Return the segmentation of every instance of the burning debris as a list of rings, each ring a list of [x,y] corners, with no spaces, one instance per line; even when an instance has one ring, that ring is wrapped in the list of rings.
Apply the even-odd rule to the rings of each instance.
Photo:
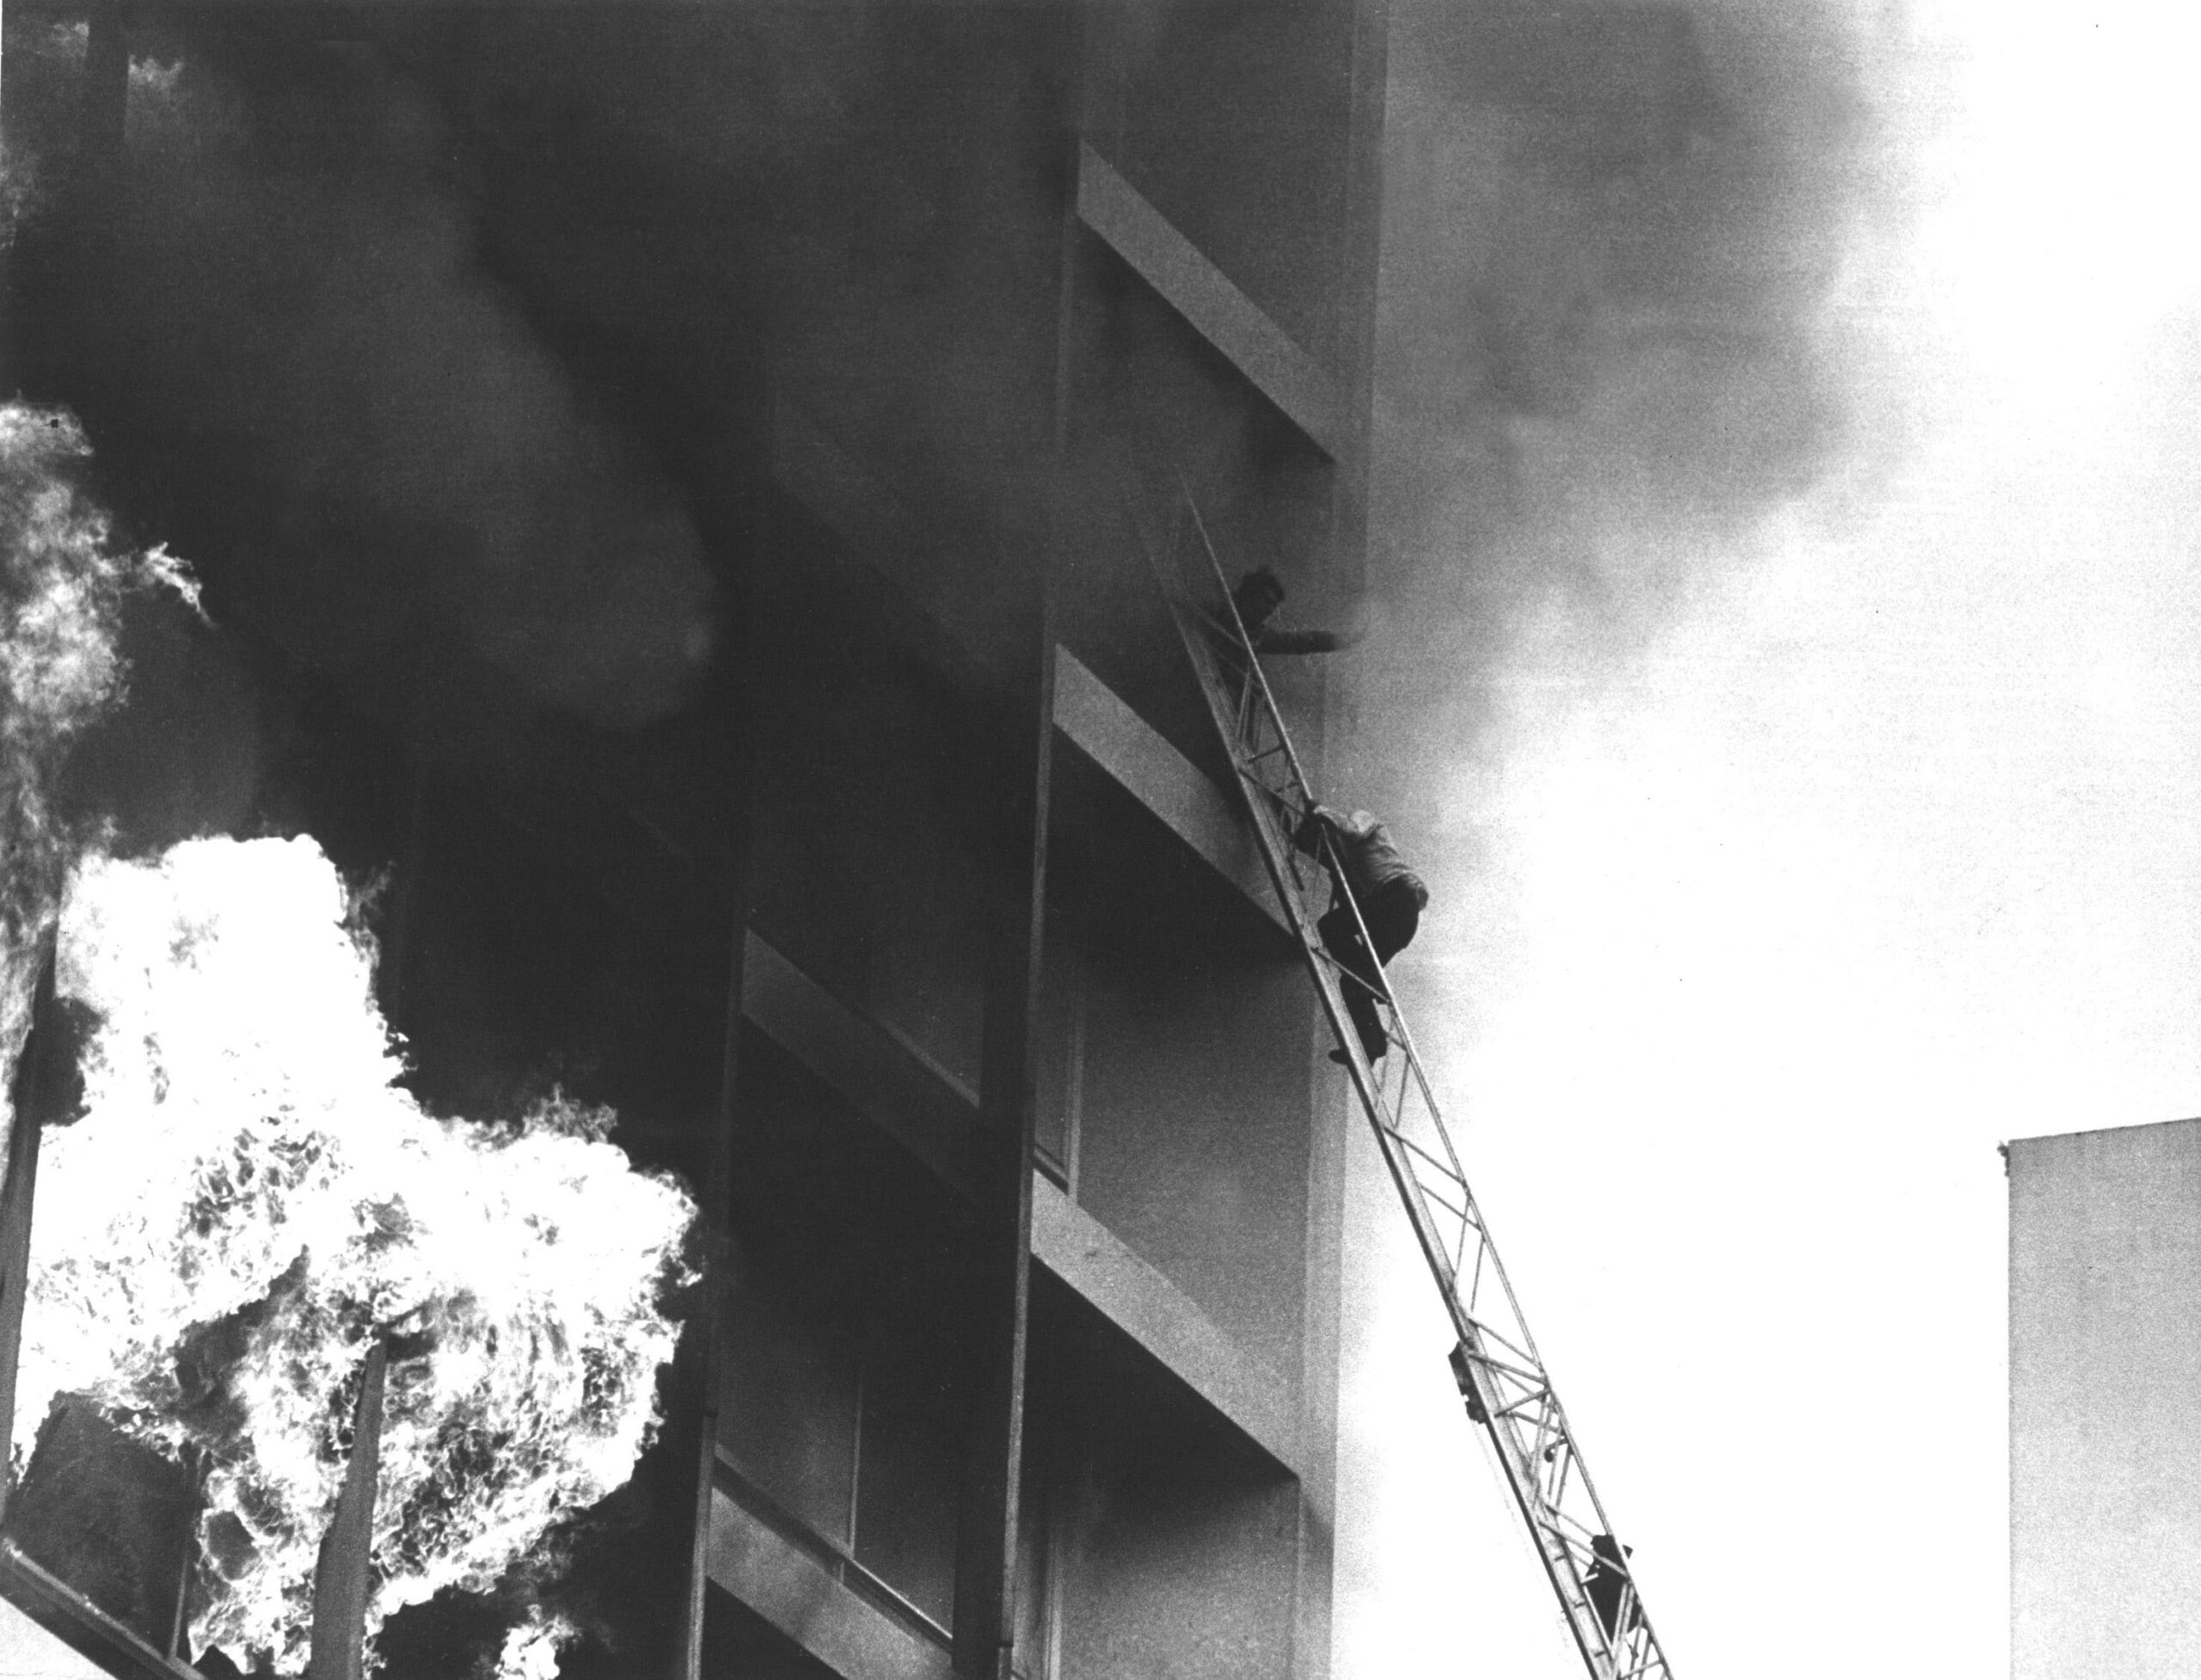
[[[340,1481],[363,1362],[377,1340],[390,1358],[368,1625],[445,1588],[484,1591],[533,1554],[555,1525],[625,1482],[656,1423],[654,1380],[676,1338],[660,1297],[688,1279],[680,1249],[695,1208],[675,1185],[635,1172],[606,1138],[611,1115],[555,1098],[518,1123],[496,1128],[432,1118],[393,1083],[402,1069],[372,996],[373,953],[350,928],[344,885],[312,841],[194,839],[147,863],[106,857],[97,820],[64,818],[55,792],[74,744],[123,699],[122,611],[134,592],[167,588],[196,606],[192,579],[161,551],[127,552],[73,481],[89,452],[80,427],[64,412],[0,404],[0,1052],[11,1064],[23,1040],[42,943],[58,918],[58,990],[96,1019],[83,1053],[84,1113],[49,1130],[40,1178],[13,1455],[21,1470],[54,1396],[83,1396],[130,1439],[185,1467],[202,1500],[193,1640],[297,1670],[306,1655],[315,1556]],[[515,1674],[550,1671],[571,1625],[540,1614],[513,1632],[502,1666]]]
[[[68,1440],[115,1457],[107,1429],[177,1469],[200,1561],[189,1594],[192,1643],[296,1672],[308,1651],[315,1557],[340,1482],[366,1352],[387,1349],[388,1392],[376,1506],[370,1637],[391,1612],[446,1591],[488,1593],[510,1608],[557,1574],[577,1517],[627,1481],[657,1426],[657,1378],[677,1337],[665,1300],[691,1279],[682,1252],[695,1207],[672,1182],[637,1172],[607,1139],[612,1115],[555,1097],[520,1119],[491,1126],[433,1117],[393,1082],[402,1070],[372,997],[373,950],[348,927],[345,886],[312,841],[193,839],[148,862],[106,855],[143,840],[79,782],[126,695],[125,633],[140,597],[171,593],[195,609],[195,583],[160,550],[130,551],[83,492],[84,432],[65,411],[0,403],[0,1058],[11,1066],[23,1043],[41,954],[58,923],[59,992],[95,1022],[83,1049],[84,1109],[72,1124],[50,1116],[39,1187],[13,1458],[21,1476],[35,1449],[62,1466]],[[539,1607],[509,1635],[497,1665],[513,1676],[552,1673],[576,1625]],[[9,225],[34,186],[10,150],[0,202]],[[84,1491],[63,1468],[49,1489],[66,1508]]]
[[[205,1500],[193,1642],[303,1666],[316,1552],[340,1483],[361,1366],[377,1338],[390,1350],[368,1626],[446,1587],[485,1591],[528,1556],[560,1518],[592,1505],[628,1478],[656,1422],[653,1381],[677,1335],[660,1299],[689,1279],[680,1249],[695,1207],[675,1185],[637,1172],[603,1137],[610,1115],[555,1098],[516,1125],[498,1128],[431,1117],[392,1082],[401,1068],[371,996],[372,953],[346,929],[346,896],[335,871],[310,840],[188,841],[154,863],[91,858],[71,883],[60,924],[58,988],[97,1015],[83,1058],[85,1114],[47,1137],[34,1231],[15,1452],[28,1452],[45,1395],[89,1395],[131,1436],[198,1468]],[[541,1617],[514,1633],[505,1668],[548,1672],[562,1629]]]
[[[533,1608],[526,1619],[509,1632],[500,1655],[496,1680],[556,1680],[558,1651],[577,1635],[578,1631],[566,1617]]]

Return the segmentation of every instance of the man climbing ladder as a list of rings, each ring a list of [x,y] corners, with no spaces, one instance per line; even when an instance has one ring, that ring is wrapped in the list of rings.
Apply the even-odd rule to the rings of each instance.
[[[1369,913],[1386,895],[1364,847],[1382,825],[1340,818],[1316,800],[1266,680],[1258,638],[1229,585],[1189,491],[1181,495],[1178,529],[1167,538],[1152,528],[1134,469],[1125,468],[1126,506],[1205,696],[1264,863],[1337,1041],[1336,1052],[1376,1139],[1458,1340],[1452,1358],[1468,1416],[1486,1432],[1578,1650],[1594,1680],[1672,1680],[1622,1548],[1594,1489],[1573,1431],[1527,1325],[1382,967],[1382,953],[1404,944],[1395,920],[1380,935]],[[1326,885],[1330,904],[1319,916],[1314,904]]]
[[[1317,804],[1300,823],[1294,838],[1298,850],[1328,862],[1333,871],[1333,904],[1316,925],[1327,951],[1344,972],[1343,997],[1369,1063],[1383,1059],[1389,1042],[1376,1005],[1391,1001],[1382,967],[1412,941],[1429,899],[1427,888],[1399,853],[1386,825],[1363,810],[1346,815]],[[1330,1059],[1346,1065],[1349,1056],[1342,1048],[1330,1052]]]

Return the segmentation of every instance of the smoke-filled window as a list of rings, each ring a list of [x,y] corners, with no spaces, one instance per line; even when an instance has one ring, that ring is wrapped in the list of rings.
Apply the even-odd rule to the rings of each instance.
[[[757,1510],[831,1551],[850,1583],[878,1591],[943,1631],[952,1622],[955,1519],[962,1410],[974,1327],[966,1318],[976,1248],[947,1193],[912,1171],[913,1165],[776,1046],[754,1033],[744,1039],[744,1100],[758,1141],[749,1188],[737,1197],[738,1259],[726,1333],[744,1354],[728,1363],[720,1440]]]

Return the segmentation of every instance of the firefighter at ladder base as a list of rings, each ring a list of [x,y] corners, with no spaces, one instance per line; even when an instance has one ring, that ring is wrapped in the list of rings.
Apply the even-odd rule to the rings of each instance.
[[[1389,1042],[1378,1010],[1379,1002],[1389,1002],[1379,967],[1411,943],[1429,898],[1427,888],[1401,856],[1385,825],[1364,810],[1347,815],[1318,804],[1302,820],[1294,838],[1298,849],[1321,859],[1332,875],[1333,904],[1316,923],[1326,948],[1346,974],[1340,989],[1367,1058],[1372,1063],[1384,1057]],[[1347,1058],[1342,1050],[1331,1052],[1331,1059],[1343,1064]]]
[[[1599,1622],[1609,1639],[1621,1640],[1641,1624],[1641,1606],[1634,1599],[1626,1560],[1634,1548],[1622,1546],[1611,1534],[1601,1534],[1592,1536],[1593,1565],[1584,1579],[1585,1589]]]

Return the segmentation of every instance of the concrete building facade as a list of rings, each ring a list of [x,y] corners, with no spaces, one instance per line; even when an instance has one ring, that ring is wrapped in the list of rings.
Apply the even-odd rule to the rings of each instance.
[[[2192,1674],[2201,1661],[2201,1617],[2188,1586],[2201,1562],[2201,1120],[2191,1120],[2019,1140],[2007,1146],[2010,1196],[2010,1364],[2012,1671],[2014,1680],[2138,1680]]]
[[[82,412],[138,516],[191,554],[263,700],[270,757],[249,820],[314,831],[347,868],[390,870],[383,989],[425,1096],[457,1111],[494,1112],[545,1070],[619,1111],[628,1150],[701,1187],[720,1244],[622,1533],[580,1546],[603,1618],[561,1671],[804,1677],[1319,1677],[1329,1672],[1345,1094],[1292,941],[1273,911],[1143,541],[1199,509],[1227,567],[1274,566],[1303,623],[1346,610],[1362,586],[1385,30],[1379,0],[1226,6],[230,7],[90,19],[98,41],[215,63],[284,169],[341,200],[369,143],[322,134],[330,109],[370,136],[392,107],[460,161],[452,201],[500,297],[550,344],[587,404],[673,484],[702,533],[719,608],[714,643],[680,705],[635,728],[527,721],[486,745],[430,714],[443,700],[346,659],[256,560],[279,544],[373,543],[372,520],[283,490],[283,439],[317,395],[219,426],[151,396],[211,389],[207,369],[107,355],[101,328],[160,315],[129,242],[163,222],[142,118],[88,122],[117,166],[81,190],[120,195],[91,234],[34,236],[9,307],[28,385]],[[446,1605],[386,1631],[392,1671],[432,1674],[466,1658],[463,1609]],[[1322,761],[1326,681],[1318,659],[1276,673],[1304,756]]]
[[[865,435],[870,406],[937,401],[848,383],[843,364],[873,301],[858,298],[775,368],[771,477],[806,539],[886,579],[901,631],[856,658],[878,689],[825,740],[832,707],[792,671],[759,684],[793,708],[759,730],[740,1060],[745,1133],[737,1183],[773,1189],[744,1205],[726,1320],[706,1649],[781,1650],[793,1671],[886,1677],[994,1671],[984,1645],[1009,1593],[1008,1669],[1024,1675],[1314,1675],[1327,1672],[1342,1113],[1291,944],[1275,918],[1158,595],[1137,525],[1173,525],[1187,487],[1235,565],[1270,562],[1315,610],[1351,599],[1360,561],[1382,30],[1370,8],[1330,4],[1251,12],[1085,10],[987,21],[974,78],[1000,72],[984,55],[1058,54],[1078,118],[1057,130],[1056,198],[987,268],[1021,283],[985,336],[1011,326],[1031,365],[1021,461],[952,468],[980,496],[954,512]],[[935,160],[944,194],[1003,142],[965,129]],[[1019,1434],[1012,1542],[996,1538],[1009,1504],[978,1458]],[[1293,679],[1306,746],[1321,751],[1323,686],[1315,669]],[[1030,1255],[1027,1297],[984,1275]],[[927,77],[924,103],[960,107],[953,77]],[[818,857],[825,830],[865,838],[848,856]],[[986,1229],[1023,1192],[1025,1229]],[[993,579],[960,557],[990,543],[1000,554]],[[1021,1340],[1022,1376],[1002,1381],[998,1360]],[[1030,1111],[992,1094],[1025,1081]],[[848,1196],[854,1176],[893,1208]],[[953,424],[917,429],[972,447]],[[1009,845],[990,816],[1017,812]]]

